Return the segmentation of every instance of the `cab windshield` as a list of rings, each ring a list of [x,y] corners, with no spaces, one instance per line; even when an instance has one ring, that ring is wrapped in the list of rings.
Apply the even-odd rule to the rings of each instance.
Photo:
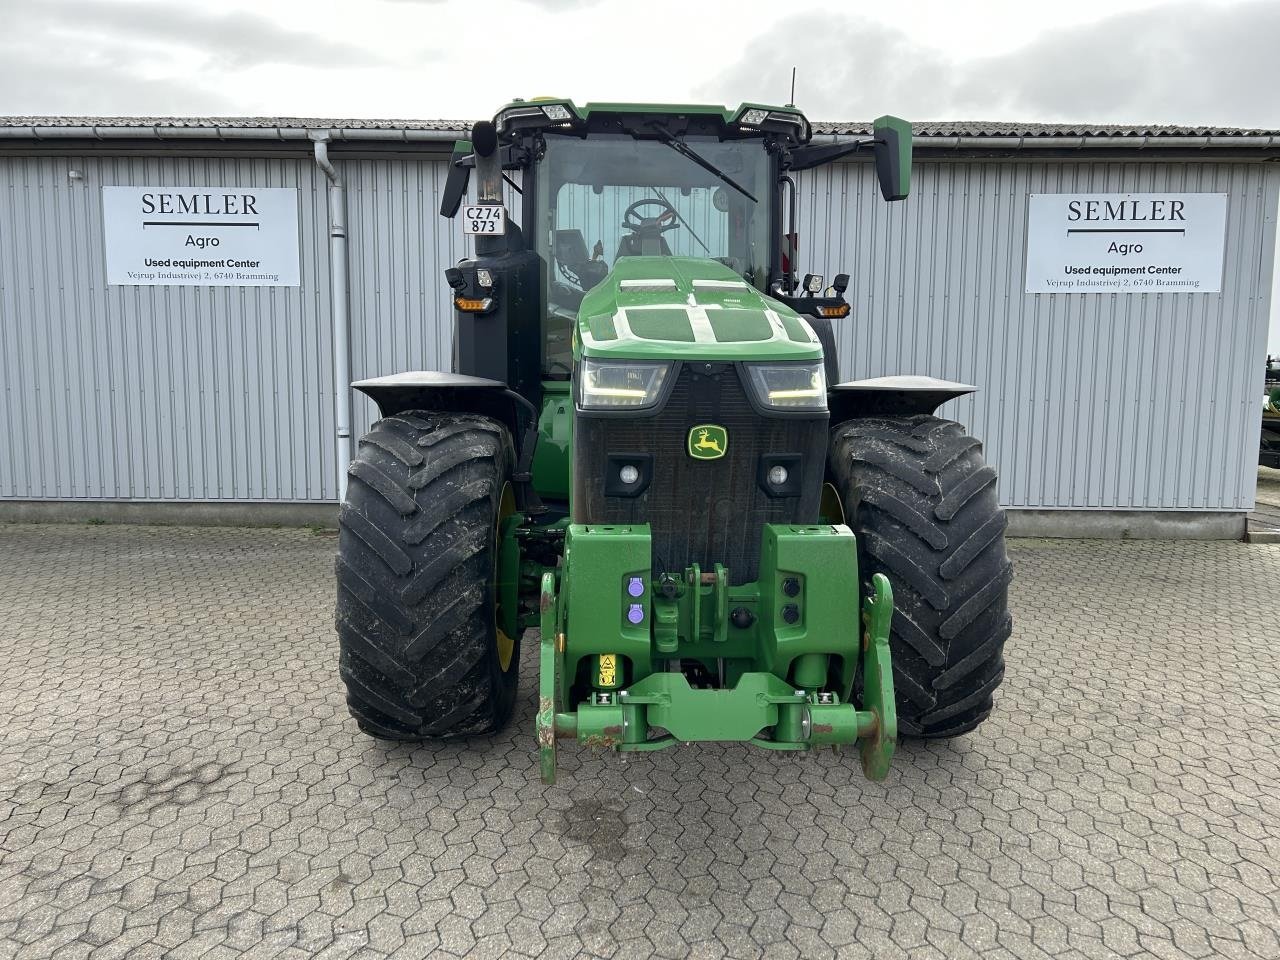
[[[768,273],[769,156],[760,142],[753,140],[721,142],[714,139],[690,137],[681,142],[736,184],[737,188],[660,139],[639,141],[629,136],[594,136],[588,140],[549,134],[545,153],[538,165],[535,209],[540,219],[535,228],[537,250],[548,268],[547,345],[544,373],[553,377],[568,374],[572,328],[584,293],[602,280],[620,257],[652,255],[712,258],[726,265],[757,287],[764,290]]]

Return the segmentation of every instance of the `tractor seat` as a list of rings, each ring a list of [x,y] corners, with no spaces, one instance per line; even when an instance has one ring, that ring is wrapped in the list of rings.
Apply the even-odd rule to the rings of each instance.
[[[635,233],[624,236],[620,241],[615,258],[627,256],[672,256],[671,250],[662,236],[645,238]]]
[[[608,265],[601,260],[593,260],[588,252],[586,243],[581,231],[576,229],[559,229],[554,231],[554,253],[556,261],[579,279],[583,290],[587,290],[599,283],[608,274]]]

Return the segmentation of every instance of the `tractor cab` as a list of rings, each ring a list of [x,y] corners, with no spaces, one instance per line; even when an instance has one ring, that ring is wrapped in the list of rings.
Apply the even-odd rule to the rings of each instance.
[[[812,146],[810,123],[796,108],[744,104],[733,110],[717,106],[618,104],[575,105],[571,100],[544,100],[508,103],[480,137],[493,139],[493,155],[518,197],[509,214],[520,226],[504,237],[477,234],[477,254],[522,248],[536,253],[539,292],[536,316],[541,331],[539,375],[535,384],[524,370],[515,389],[540,406],[545,383],[570,380],[575,326],[585,296],[627,257],[679,257],[709,260],[722,265],[750,287],[818,320],[819,335],[829,333],[828,321],[848,314],[842,294],[848,277],[807,277],[803,288],[794,269],[795,182],[788,174],[862,150],[874,155],[885,199],[902,199],[909,189],[910,131],[906,122],[888,116],[876,121],[874,136],[850,143]],[[441,214],[457,216],[473,170],[487,162],[470,140],[456,144]],[[455,303],[484,303],[482,291],[469,284],[455,296]],[[503,204],[506,192],[479,188],[478,205]],[[469,336],[460,319],[459,341],[467,352]]]
[[[537,225],[533,243],[547,267],[547,374],[554,377],[569,363],[571,332],[585,295],[628,257],[678,256],[714,260],[763,291],[770,272],[770,158],[760,140],[685,139],[721,176],[709,171],[662,140],[616,133],[585,139],[562,135],[543,135],[545,151],[536,166],[530,223]]]

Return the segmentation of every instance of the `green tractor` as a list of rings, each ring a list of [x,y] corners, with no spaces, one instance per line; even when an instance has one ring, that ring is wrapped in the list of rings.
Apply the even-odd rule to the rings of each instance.
[[[536,728],[543,780],[554,782],[557,747],[568,741],[633,753],[697,741],[741,741],[786,752],[856,743],[866,776],[884,778],[899,735],[948,738],[974,729],[989,715],[1002,674],[1010,572],[993,472],[961,425],[932,416],[938,406],[975,388],[921,376],[840,382],[832,323],[848,318],[847,277],[797,276],[794,172],[870,150],[885,200],[907,197],[911,166],[911,127],[887,116],[860,142],[813,144],[809,121],[794,107],[592,104],[546,99],[512,102],[455,147],[440,209],[475,237],[475,255],[444,271],[457,310],[452,371],[403,373],[354,383],[377,404],[382,417],[361,441],[340,515],[336,620],[349,707],[364,733],[389,741],[473,735],[499,730],[513,714],[523,632],[539,628],[539,693]],[[518,224],[503,204],[508,185],[520,208]]]

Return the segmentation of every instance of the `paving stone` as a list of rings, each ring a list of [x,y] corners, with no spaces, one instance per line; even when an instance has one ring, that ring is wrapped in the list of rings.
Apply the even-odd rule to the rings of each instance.
[[[0,545],[0,956],[78,958],[482,956],[569,957],[1280,957],[1280,660],[1274,652],[1280,547],[1226,543],[1016,541],[1007,678],[990,722],[962,741],[902,743],[887,782],[867,783],[852,753],[790,757],[740,746],[699,745],[635,758],[565,748],[559,785],[538,783],[534,752],[535,642],[524,644],[519,709],[509,729],[465,744],[383,745],[361,736],[346,713],[332,629],[334,540],[304,531],[2,525]]]

